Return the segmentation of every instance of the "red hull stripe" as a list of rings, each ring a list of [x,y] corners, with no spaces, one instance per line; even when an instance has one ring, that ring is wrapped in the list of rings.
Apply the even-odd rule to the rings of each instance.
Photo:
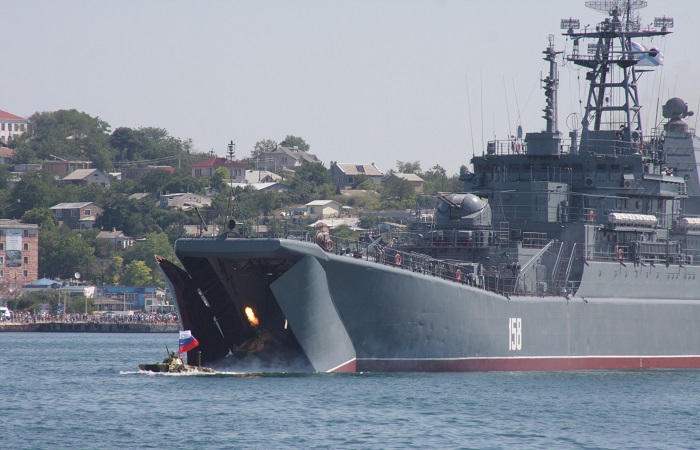
[[[700,355],[675,355],[671,356],[641,356],[563,357],[509,358],[476,358],[454,359],[357,359],[356,364],[352,361],[356,371],[365,372],[450,372],[473,371],[537,371],[560,370],[585,370],[608,369],[612,370],[653,369],[677,369],[700,368]],[[346,364],[341,368],[350,369]],[[333,372],[340,371],[335,368]]]
[[[341,372],[357,372],[356,362],[357,362],[355,358],[353,358],[353,359],[342,364],[332,369],[328,370],[328,372],[338,373]]]

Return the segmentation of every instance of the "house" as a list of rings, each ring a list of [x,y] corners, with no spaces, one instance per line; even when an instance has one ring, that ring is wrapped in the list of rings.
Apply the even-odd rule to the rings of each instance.
[[[65,184],[86,185],[97,184],[109,188],[111,181],[108,175],[98,169],[77,169],[62,179]]]
[[[55,280],[47,278],[42,278],[30,282],[22,286],[25,295],[29,294],[33,292],[39,292],[39,291],[56,289],[62,286],[62,282],[58,280]]]
[[[285,170],[293,170],[307,163],[317,163],[321,161],[315,155],[302,151],[295,147],[293,148],[279,146],[270,152],[261,153],[256,159],[258,169],[263,170],[278,172]]]
[[[102,291],[106,297],[112,301],[99,303],[103,304],[107,304],[115,310],[119,311],[138,310],[142,310],[147,313],[156,312],[174,312],[174,306],[166,298],[164,289],[156,287],[146,286],[105,286]],[[120,302],[123,307],[117,307]]]
[[[340,163],[336,162],[331,162],[330,173],[335,184],[340,189],[346,189],[350,187],[355,183],[356,179],[359,175],[366,175],[373,182],[378,185],[380,185],[385,174],[373,164]]]
[[[217,157],[195,163],[188,166],[192,172],[192,177],[196,178],[211,177],[218,168],[222,167],[227,170],[229,179],[235,182],[242,182],[245,176],[245,171],[251,168],[249,165],[236,161],[225,158]]]
[[[341,205],[337,202],[333,200],[316,200],[305,204],[306,208],[310,217],[326,218],[335,217],[339,217],[341,209]]]
[[[219,235],[221,231],[221,227],[214,223],[208,223],[206,231],[201,224],[189,224],[183,225],[183,237],[215,237]]]
[[[141,181],[142,177],[147,173],[151,172],[155,170],[163,170],[171,174],[175,174],[175,169],[171,166],[146,166],[144,167],[126,167],[122,168],[121,173],[121,179],[131,179],[137,181]]]
[[[114,227],[112,231],[101,231],[97,234],[96,239],[101,239],[108,240],[112,245],[113,249],[125,249],[133,246],[135,239],[124,235],[123,231],[118,231]]]
[[[38,279],[39,245],[39,226],[35,224],[29,224],[10,219],[0,219],[0,281],[7,289],[6,294],[18,295],[22,285]],[[0,297],[0,305],[7,299]]]
[[[14,149],[9,148],[0,146],[0,164],[12,164],[14,161]]]
[[[392,178],[392,177],[404,180],[409,182],[414,188],[414,192],[419,193],[423,193],[424,184],[424,180],[417,175],[412,173],[391,173],[384,181]]]
[[[72,229],[84,229],[93,227],[96,219],[104,210],[92,202],[80,202],[78,203],[60,203],[50,208],[56,215],[60,222],[64,223]]]
[[[29,130],[28,129],[29,123],[28,119],[0,110],[0,146],[8,144],[12,140]]]
[[[229,183],[230,188],[235,188],[239,187],[243,189],[250,187],[256,190],[260,191],[287,192],[292,188],[289,185],[277,182],[264,182],[262,183]]]
[[[53,175],[64,176],[80,169],[92,169],[92,161],[70,161],[54,156],[53,155],[54,160],[49,160],[41,163],[42,169]]]
[[[248,183],[252,184],[257,183],[270,183],[282,180],[281,176],[272,172],[267,171],[263,170],[246,170],[244,174],[243,183]]]
[[[160,206],[167,209],[179,209],[184,211],[196,208],[200,208],[211,205],[212,201],[211,197],[205,195],[192,193],[176,193],[172,194],[164,194],[160,196]]]
[[[318,228],[324,226],[331,230],[343,225],[347,226],[354,231],[365,231],[358,226],[360,219],[356,217],[354,218],[342,218],[320,219],[310,224],[309,223],[309,227]]]

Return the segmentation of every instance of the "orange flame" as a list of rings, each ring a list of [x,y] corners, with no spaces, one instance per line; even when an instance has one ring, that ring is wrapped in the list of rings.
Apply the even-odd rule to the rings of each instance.
[[[252,308],[250,307],[246,307],[245,309],[245,313],[248,319],[248,320],[253,327],[257,327],[259,324],[259,320],[255,315]]]

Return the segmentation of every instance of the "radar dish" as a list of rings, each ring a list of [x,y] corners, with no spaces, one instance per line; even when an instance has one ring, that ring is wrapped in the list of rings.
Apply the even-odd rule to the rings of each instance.
[[[605,13],[611,16],[621,16],[623,13],[629,16],[634,11],[646,7],[648,3],[646,0],[591,0],[585,2],[585,6],[592,9]]]
[[[568,127],[570,131],[577,131],[581,129],[582,127],[581,119],[579,114],[577,113],[572,113],[567,117],[566,122]]]

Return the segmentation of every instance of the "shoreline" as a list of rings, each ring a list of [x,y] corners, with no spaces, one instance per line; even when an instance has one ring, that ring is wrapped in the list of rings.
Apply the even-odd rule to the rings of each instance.
[[[0,325],[0,332],[79,332],[102,333],[176,333],[180,331],[180,324],[168,323],[106,323],[84,322],[40,322],[24,323],[2,322]]]

